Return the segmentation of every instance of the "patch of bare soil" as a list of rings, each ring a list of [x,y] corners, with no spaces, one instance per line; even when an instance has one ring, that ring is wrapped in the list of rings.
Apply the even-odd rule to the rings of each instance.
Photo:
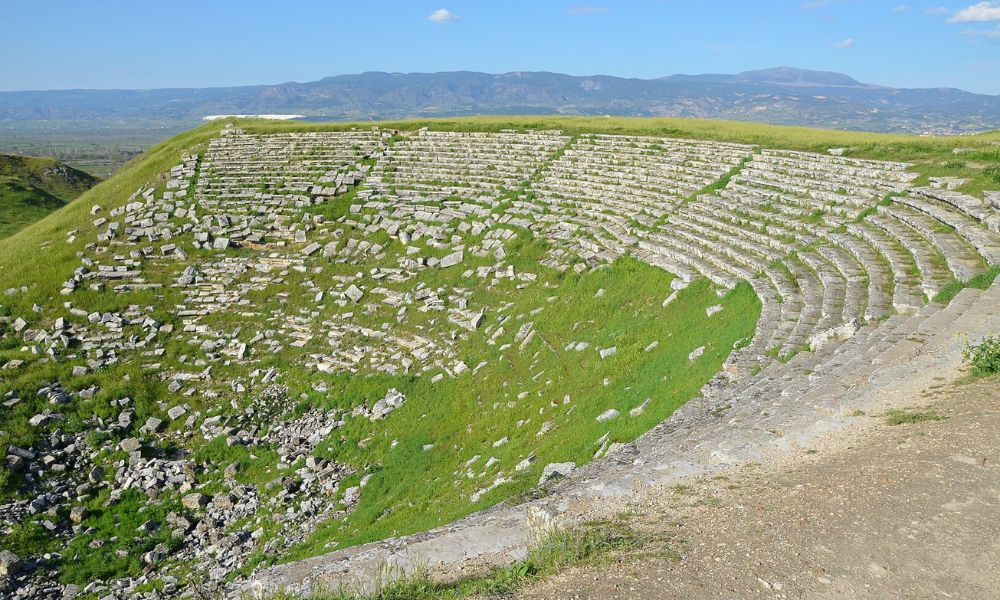
[[[628,500],[607,502],[607,515],[624,512],[632,526],[657,540],[641,551],[624,555],[609,565],[571,570],[544,581],[523,592],[523,598],[991,598],[1000,598],[1000,377],[927,389],[919,398],[896,399],[893,404],[926,413],[924,420],[890,426],[884,412],[872,413],[860,427],[836,433],[775,463],[747,466],[720,477],[693,479],[676,486],[644,490]],[[927,414],[944,416],[942,420],[927,419]]]

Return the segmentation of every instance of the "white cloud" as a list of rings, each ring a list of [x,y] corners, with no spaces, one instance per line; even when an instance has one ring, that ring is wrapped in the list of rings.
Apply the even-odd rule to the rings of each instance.
[[[990,30],[968,30],[960,31],[961,35],[972,37],[982,37],[994,39],[1000,39],[1000,24],[998,24],[997,28]]]
[[[597,6],[580,6],[576,7],[573,7],[568,10],[569,14],[574,15],[589,15],[610,13],[610,10],[606,8]]]
[[[904,4],[900,4],[895,7],[892,11],[894,13],[900,13],[909,11],[911,7],[908,5]]]
[[[949,14],[949,10],[945,7],[941,6],[926,9],[924,14],[928,16],[938,16],[945,15]]]
[[[971,5],[959,11],[954,15],[948,19],[948,23],[964,23],[981,22],[1000,21],[1000,4],[995,4],[991,2],[984,1],[977,4]]]
[[[457,15],[449,10],[443,8],[435,11],[427,17],[427,20],[436,23],[443,24],[455,22],[460,19]]]
[[[833,44],[833,47],[839,49],[847,49],[851,48],[855,45],[855,41],[853,37],[848,38],[844,39]]]

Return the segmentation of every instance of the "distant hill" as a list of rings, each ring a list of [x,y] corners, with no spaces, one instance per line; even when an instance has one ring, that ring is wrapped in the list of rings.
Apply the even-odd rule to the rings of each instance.
[[[0,238],[8,237],[21,228],[46,216],[92,187],[99,181],[96,177],[50,158],[28,157],[0,154]]]
[[[840,73],[799,69],[790,67],[776,67],[767,69],[748,71],[735,75],[716,74],[698,75],[673,75],[661,79],[669,81],[695,81],[717,83],[749,83],[804,87],[878,87],[876,86],[867,86],[848,76]]]
[[[490,114],[545,114],[700,117],[815,126],[838,129],[920,133],[958,133],[1000,128],[1000,96],[981,95],[950,88],[900,89],[862,83],[844,74],[782,67],[735,74],[675,75],[649,80],[604,76],[575,76],[546,72],[517,72],[493,74],[475,72],[403,73],[372,72],[323,78],[316,82],[200,89],[30,91],[0,93],[0,120],[169,119],[194,122],[207,115],[226,114],[297,113],[324,119],[383,119]]]

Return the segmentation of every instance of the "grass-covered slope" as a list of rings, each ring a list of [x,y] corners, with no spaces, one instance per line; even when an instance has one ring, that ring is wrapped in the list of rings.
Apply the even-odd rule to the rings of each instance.
[[[0,176],[0,238],[7,237],[23,227],[41,219],[65,205],[65,201],[42,190],[25,183],[17,177]]]
[[[322,552],[332,540],[341,546],[429,529],[513,495],[524,493],[537,484],[540,466],[560,462],[586,463],[609,444],[632,440],[671,414],[716,373],[733,348],[751,337],[760,307],[749,286],[741,287],[720,300],[705,280],[684,290],[672,304],[661,306],[669,291],[670,275],[630,260],[582,276],[566,275],[553,286],[515,293],[499,288],[481,300],[513,299],[512,315],[540,310],[532,320],[539,342],[538,353],[501,352],[485,343],[469,345],[464,352],[467,364],[491,363],[471,381],[456,378],[433,384],[427,379],[395,379],[379,382],[406,392],[408,404],[383,423],[354,422],[345,433],[349,440],[371,440],[362,449],[342,440],[318,448],[318,453],[360,466],[378,464],[355,512],[342,522],[333,521],[313,532],[292,556],[306,556]],[[546,347],[561,349],[581,341],[591,345],[583,351],[545,352]],[[596,419],[611,408],[624,416],[605,423]],[[703,359],[689,360],[687,355],[701,346],[707,351]],[[533,456],[535,464],[521,472],[512,468]],[[618,352],[602,360],[598,350],[613,346]],[[706,308],[722,304],[723,311],[708,318]],[[629,412],[645,404],[645,410],[633,417]]]
[[[216,121],[158,145],[56,213],[0,242],[0,400],[18,399],[0,409],[0,447],[66,449],[61,435],[89,453],[68,471],[87,480],[85,489],[64,483],[53,473],[0,468],[0,501],[23,508],[42,490],[62,498],[6,526],[0,546],[25,558],[62,548],[62,558],[40,562],[40,573],[68,584],[138,576],[148,568],[193,582],[237,576],[257,564],[312,555],[358,543],[425,530],[491,505],[532,493],[546,464],[589,461],[615,443],[635,439],[700,392],[732,352],[751,338],[762,306],[747,283],[720,295],[706,280],[696,279],[669,301],[674,275],[626,256],[599,268],[561,271],[542,264],[552,244],[529,228],[510,223],[505,258],[468,253],[459,267],[398,269],[412,257],[441,259],[456,243],[472,249],[487,235],[469,225],[444,243],[405,242],[364,221],[379,210],[368,205],[352,211],[358,188],[319,204],[296,207],[290,222],[310,224],[307,240],[333,244],[332,256],[314,253],[301,263],[256,270],[257,260],[303,256],[306,242],[289,239],[268,247],[195,248],[189,232],[150,242],[100,239],[109,217],[145,187],[158,199],[167,191],[170,170],[187,155],[202,155],[226,124]],[[850,155],[911,160],[936,175],[943,171],[967,177],[966,191],[993,187],[988,164],[997,158],[996,135],[926,139],[687,120],[487,118],[380,124],[406,133],[425,126],[442,130],[561,129],[566,132],[642,133],[725,140],[815,151],[842,145]],[[341,341],[382,349],[385,331],[404,337],[433,339],[450,354],[420,371],[386,373],[360,361],[353,370],[317,367]],[[251,267],[233,271],[228,291],[239,288],[244,301],[187,322],[179,307],[190,308],[184,273],[189,266],[205,272],[242,260]],[[24,331],[53,330],[94,332],[105,316],[128,315],[121,338],[138,347],[108,352],[71,343],[53,350],[25,338]],[[81,286],[63,293],[74,271],[91,259],[102,265],[141,263],[141,287]],[[478,327],[457,326],[436,309],[379,302],[381,296],[416,294],[432,289],[447,306],[483,312]],[[156,461],[176,462],[178,483],[147,490],[122,489],[123,472]],[[238,122],[249,133],[346,130],[358,125]],[[381,251],[349,260],[337,260],[350,239],[378,243]],[[406,401],[384,418],[371,418],[372,407],[392,389]],[[275,429],[294,429],[307,452],[289,455]],[[509,209],[525,190],[511,188],[497,200],[499,210]],[[365,290],[364,299],[349,301],[341,297],[349,282]],[[215,499],[210,507],[182,500],[192,492]],[[175,196],[187,207],[196,203],[193,185]],[[57,381],[67,394],[61,400],[41,391]],[[163,212],[179,232],[189,215]],[[226,548],[253,548],[229,562]],[[367,340],[338,327],[345,322],[366,333]],[[141,429],[150,418],[164,421],[151,431]],[[180,405],[186,408],[181,418],[167,416]],[[440,209],[445,201],[425,201],[427,208]],[[183,247],[184,255],[163,249],[172,244]],[[142,585],[162,587],[148,574]],[[232,514],[251,503],[254,512]],[[198,217],[217,217],[203,207]],[[613,408],[617,417],[597,419]]]
[[[28,157],[0,154],[0,239],[7,237],[23,227],[43,218],[94,186],[99,180],[88,173],[75,169],[50,158]]]
[[[99,180],[95,177],[87,173],[68,166],[54,159],[45,157],[31,157],[0,154],[0,176],[16,177],[33,186],[51,195],[66,199],[75,198],[95,185]]]
[[[52,301],[58,293],[61,284],[76,266],[76,255],[97,232],[89,212],[93,204],[100,204],[109,209],[124,205],[131,194],[144,185],[165,183],[168,170],[186,153],[203,150],[209,139],[220,130],[221,124],[212,124],[177,136],[155,146],[138,158],[127,164],[112,177],[99,183],[61,210],[0,242],[0,281],[9,286],[28,287],[29,293],[5,298],[2,306],[8,311],[30,309],[34,299]],[[66,234],[75,229],[80,230],[76,240],[65,244]],[[38,260],[39,251],[45,248],[45,260]]]

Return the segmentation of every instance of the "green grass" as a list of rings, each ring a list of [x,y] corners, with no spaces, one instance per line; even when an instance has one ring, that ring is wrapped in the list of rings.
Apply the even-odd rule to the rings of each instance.
[[[954,279],[947,284],[937,293],[933,299],[934,302],[947,305],[962,289],[968,288],[983,289],[989,288],[1000,273],[1000,266],[995,266],[967,280],[960,280]]]
[[[995,164],[985,167],[981,172],[981,176],[989,183],[995,185],[1000,186],[1000,165]]]
[[[64,205],[65,201],[44,191],[29,185],[17,177],[0,176],[0,239],[7,237],[24,227],[41,219]]]
[[[96,177],[68,166],[52,158],[0,154],[0,177],[14,177],[51,195],[66,199],[75,198],[95,185],[99,181]]]
[[[946,419],[946,417],[930,410],[926,411],[917,411],[899,410],[895,409],[887,412],[886,417],[887,424],[891,426],[905,425],[933,421],[940,421]]]
[[[166,512],[180,508],[175,502],[154,503],[135,490],[128,490],[112,507],[108,508],[106,491],[87,503],[90,513],[83,524],[88,528],[93,528],[93,533],[83,533],[67,545],[55,539],[42,528],[41,521],[47,519],[55,522],[68,517],[68,508],[55,517],[43,514],[14,525],[11,532],[0,537],[0,550],[8,550],[23,558],[45,552],[57,552],[61,554],[58,577],[61,582],[85,585],[97,579],[139,575],[145,566],[141,556],[159,544],[164,544],[168,550],[175,549],[181,541],[171,537],[169,527],[161,525]],[[136,531],[139,526],[149,519],[160,522],[161,526],[151,533]],[[91,541],[98,541],[99,545],[91,546]]]
[[[0,154],[0,239],[7,237],[27,225],[42,219],[94,185],[98,180],[90,175],[67,166],[51,158],[27,157]]]
[[[59,542],[51,537],[44,529],[38,520],[25,520],[12,526],[10,530],[0,537],[0,550],[10,551],[20,557],[29,556],[34,553],[58,550],[60,546]]]
[[[143,554],[151,550],[159,543],[167,547],[167,554],[180,546],[181,540],[171,536],[171,527],[163,522],[166,514],[171,511],[183,512],[177,500],[152,502],[143,494],[135,490],[127,490],[119,500],[110,506],[105,492],[89,502],[90,516],[82,523],[95,531],[77,536],[65,547],[61,549],[63,557],[59,571],[59,578],[62,582],[86,585],[96,579],[109,579],[140,574],[146,566],[142,559]],[[136,529],[149,519],[159,524],[151,534]],[[98,548],[92,548],[90,544],[94,539],[102,543]]]
[[[741,172],[744,167],[751,161],[750,156],[741,160],[739,164],[734,167],[724,174],[719,179],[696,192],[690,195],[687,199],[688,202],[695,202],[699,196],[713,193],[723,189],[727,186],[732,178]]]
[[[426,378],[386,380],[375,377],[375,385],[398,387],[407,395],[407,405],[373,428],[364,423],[345,433],[349,439],[372,439],[363,450],[346,443],[318,449],[322,455],[363,467],[372,475],[358,508],[348,519],[321,527],[292,556],[314,555],[335,540],[342,546],[429,529],[507,497],[525,493],[536,484],[542,466],[550,462],[587,462],[598,448],[595,442],[607,433],[610,442],[631,440],[658,423],[694,395],[719,368],[737,341],[751,337],[760,306],[748,285],[742,285],[721,300],[725,310],[709,319],[704,308],[720,302],[708,282],[699,280],[665,308],[660,305],[669,292],[670,275],[629,259],[582,276],[566,275],[557,288],[530,288],[517,295],[501,288],[496,299],[482,298],[487,306],[503,297],[517,304],[508,313],[523,313],[541,306],[546,308],[532,319],[539,336],[526,352],[507,351],[498,361],[495,349],[474,343],[468,347],[465,362],[470,365],[491,361],[474,379],[460,378],[433,384]],[[624,415],[648,398],[654,399],[642,417],[622,417],[608,424],[597,423],[596,416],[613,407]],[[472,504],[466,496],[488,485],[499,470],[512,479]],[[516,474],[512,468],[531,451],[539,457],[535,466]],[[472,479],[460,475],[466,460],[481,454]],[[561,351],[570,341],[589,341],[592,347],[583,352]],[[706,345],[706,356],[692,364],[686,358],[690,350]],[[601,361],[596,349],[616,345],[618,354]],[[540,437],[536,435],[545,420],[555,423],[555,429]],[[491,456],[500,462],[485,472],[481,465]],[[493,449],[492,442],[508,436],[510,443]],[[654,340],[661,345],[649,353],[642,350]],[[518,255],[530,259],[530,251],[522,247]],[[474,427],[469,428],[468,414],[475,414]],[[357,385],[356,378],[335,385]],[[423,444],[435,444],[432,451],[423,451]]]

